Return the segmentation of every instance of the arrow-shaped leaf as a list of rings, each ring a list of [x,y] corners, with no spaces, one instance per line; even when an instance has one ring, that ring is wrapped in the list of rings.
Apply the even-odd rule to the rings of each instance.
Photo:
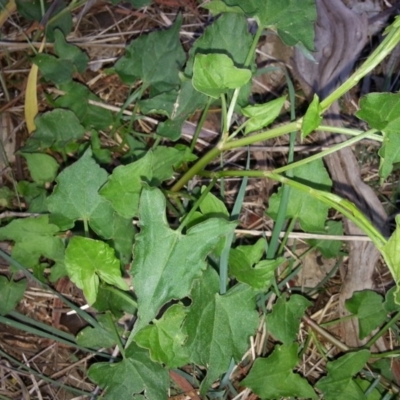
[[[188,295],[194,279],[199,278],[206,267],[205,258],[218,243],[219,239],[233,230],[235,225],[219,218],[212,218],[189,229],[185,235],[180,232],[170,229],[166,220],[165,211],[166,204],[164,196],[160,190],[145,187],[142,192],[139,207],[139,217],[141,232],[136,238],[133,255],[134,262],[132,268],[133,281],[138,299],[138,308],[139,320],[135,330],[141,329],[156,316],[160,308],[167,302],[173,299],[179,299]]]

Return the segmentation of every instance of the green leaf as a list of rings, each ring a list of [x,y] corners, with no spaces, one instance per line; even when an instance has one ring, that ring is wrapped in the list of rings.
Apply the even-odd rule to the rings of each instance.
[[[243,10],[240,7],[236,6],[231,7],[227,5],[224,1],[220,0],[213,0],[209,2],[202,5],[201,7],[207,9],[211,12],[212,15],[216,15],[227,12],[243,14]]]
[[[114,211],[109,202],[98,194],[98,190],[106,181],[108,175],[106,171],[98,166],[91,156],[90,147],[79,160],[70,166],[64,169],[58,176],[56,180],[57,184],[53,192],[48,198],[48,207],[50,212],[61,215],[69,219],[74,221],[78,220],[87,221],[93,230],[105,239],[110,239],[113,234],[113,228],[111,222],[114,215]]]
[[[218,198],[212,193],[208,193],[201,203],[199,208],[204,216],[208,217],[212,217],[229,218],[229,213],[225,205],[225,203]],[[206,188],[204,185],[201,189],[202,194]]]
[[[200,365],[207,366],[207,374],[201,385],[201,393],[204,394],[216,378],[228,369],[232,356],[238,363],[249,346],[249,337],[254,334],[258,324],[258,314],[255,309],[255,292],[246,285],[238,285],[222,296],[218,294],[219,288],[219,282],[218,275],[212,268],[208,268],[204,273],[202,278],[195,281],[190,297],[192,298],[193,303],[188,312],[187,318],[184,324],[188,334],[187,347],[189,348],[191,361]]]
[[[12,208],[12,203],[15,196],[15,194],[11,189],[6,186],[4,186],[0,188],[0,208]]]
[[[276,0],[223,0],[228,6],[239,6],[247,15],[257,17],[261,24],[266,27],[271,26],[277,27],[279,36],[287,45],[292,46],[301,41],[311,52],[314,47],[314,23],[317,17],[315,0],[285,0],[277,2]]]
[[[281,2],[277,2],[274,0],[267,0],[266,2],[262,0],[258,0],[261,4],[258,14],[264,26],[276,26],[278,30],[278,34],[286,45],[293,46],[300,42],[309,50],[313,52],[314,46],[314,24],[317,18],[317,13],[315,0],[285,0]]]
[[[242,114],[249,118],[246,124],[245,134],[258,130],[262,129],[270,124],[278,117],[286,99],[286,95],[266,103],[253,106],[248,106],[242,109]]]
[[[168,116],[166,117],[171,118],[174,110],[174,105],[178,95],[179,91],[175,89],[167,92],[164,92],[148,99],[142,99],[137,102],[140,107],[141,113],[146,114],[158,114]]]
[[[306,193],[291,187],[291,193],[289,199],[286,217],[299,219],[301,228],[305,231],[310,232],[324,232],[325,224],[328,213],[328,206]],[[298,181],[311,187],[320,190],[329,191],[332,185],[332,182],[323,164],[322,160],[317,160],[294,169],[293,170],[294,175],[293,179]],[[268,213],[272,218],[276,218],[282,194],[282,188],[280,188],[277,194],[273,194],[270,199]]]
[[[140,348],[134,342],[126,349],[124,361],[113,363],[106,362],[93,364],[88,371],[88,375],[91,380],[103,388],[107,388],[106,395],[102,398],[106,400],[125,399],[131,399],[134,394],[139,394],[144,391],[147,399],[167,400],[167,389],[169,385],[169,379],[167,371],[159,364],[152,361],[149,356],[148,350]]]
[[[63,60],[59,59],[54,56],[48,54],[38,53],[32,60],[33,63],[37,65],[42,75],[46,81],[50,81],[57,85],[67,82],[72,80],[72,76],[74,71],[74,67],[73,63],[69,60]]]
[[[130,218],[127,219],[122,217],[115,212],[110,223],[112,231],[111,233],[110,244],[115,250],[118,257],[122,263],[126,265],[131,261],[132,255],[132,249],[135,233],[136,235],[136,230]]]
[[[346,300],[345,305],[346,309],[356,316],[357,316],[359,325],[359,338],[363,339],[369,335],[372,331],[380,326],[387,318],[383,303],[383,297],[377,293],[371,290],[362,290],[364,291],[355,292],[351,298]]]
[[[234,251],[229,261],[230,265],[229,272],[240,282],[245,283],[256,289],[267,289],[271,284],[271,280],[273,279],[275,270],[287,260],[282,257],[275,260],[263,260],[252,266],[244,260],[239,252],[239,259],[234,261],[235,253]]]
[[[66,36],[71,32],[72,28],[72,16],[71,11],[67,8],[67,4],[62,0],[57,2],[55,7],[52,11],[52,17],[47,24],[45,29],[46,33],[46,37],[49,42],[53,42],[55,39],[54,34],[55,30],[59,30]],[[46,3],[46,9],[49,8],[51,3]]]
[[[327,363],[328,376],[322,378],[317,382],[316,387],[323,392],[323,398],[326,400],[337,400],[338,398],[342,398],[358,400],[364,400],[365,396],[364,393],[354,380],[352,380],[352,376],[358,373],[364,366],[370,356],[370,352],[367,350],[359,350],[361,351],[346,354],[334,361]]]
[[[19,14],[24,18],[31,21],[39,21],[42,19],[42,15],[41,4],[40,0],[28,0],[30,1],[22,0],[16,0],[17,9]]]
[[[368,400],[381,400],[385,397],[384,396],[383,390],[382,393],[376,388],[372,388],[373,384],[374,383],[366,379],[357,378],[353,379],[356,383],[361,389],[365,394],[365,399]],[[375,367],[375,362],[374,365]]]
[[[325,258],[332,258],[336,257],[339,253],[342,246],[342,242],[338,240],[311,239],[307,242],[312,246],[317,248]],[[325,229],[325,235],[342,236],[343,234],[343,225],[341,221],[327,221]]]
[[[73,228],[74,226],[74,221],[71,220],[59,214],[49,214],[49,222],[59,227],[60,231],[66,231]]]
[[[5,315],[14,310],[17,305],[23,297],[27,286],[27,280],[25,279],[20,280],[17,282],[13,280],[8,280],[8,278],[4,276],[0,276],[0,314]]]
[[[91,306],[100,312],[110,311],[116,316],[122,316],[122,311],[128,314],[134,315],[137,309],[137,304],[130,293],[125,292],[118,289],[113,286],[108,285],[104,284],[100,284],[98,290],[98,294],[95,303]]]
[[[176,149],[159,146],[153,151],[148,151],[144,157],[128,165],[115,168],[104,187],[100,190],[100,194],[111,203],[113,208],[122,216],[126,218],[130,218],[137,215],[140,194],[142,189],[142,182],[150,183],[157,186],[163,181],[172,177],[174,171],[173,166],[181,161],[184,155],[184,152]]]
[[[249,32],[247,20],[244,15],[229,13],[223,14],[210,25],[206,29],[202,36],[196,40],[189,53],[189,59],[186,66],[185,71],[186,76],[192,77],[194,60],[197,54],[207,54],[214,53],[225,54],[232,59],[236,67],[243,67],[250,47],[253,39]]]
[[[180,119],[178,120],[167,120],[158,124],[157,129],[157,135],[171,140],[174,141],[178,140],[181,136],[181,134],[182,126],[185,121],[185,119]]]
[[[395,303],[400,304],[399,294],[400,290],[400,218],[399,214],[396,218],[396,229],[387,242],[380,250],[390,270],[397,287],[395,294]]]
[[[47,41],[51,42],[55,40],[53,34],[55,29],[59,29],[66,35],[71,32],[72,24],[72,18],[70,10],[65,10],[66,6],[65,1],[59,1],[53,5],[53,9],[51,14],[52,18],[47,24],[46,29],[46,35]],[[43,16],[43,11],[46,12],[53,3],[48,2],[44,2],[40,0],[16,0],[17,7],[18,11],[23,18],[40,22]],[[60,11],[63,11],[61,15],[57,15]],[[57,18],[53,18],[56,14]]]
[[[382,358],[375,361],[372,363],[374,371],[378,371],[381,375],[391,381],[394,379],[392,365],[392,360],[388,358]]]
[[[157,134],[163,137],[166,137],[172,140],[176,140],[180,138],[182,129],[183,122],[189,118],[196,110],[204,107],[207,101],[207,97],[203,94],[195,90],[191,80],[183,80],[183,81],[173,104],[172,105],[172,110],[170,116],[170,120],[168,120],[159,124],[157,130]]]
[[[229,273],[235,277],[240,282],[245,283],[258,290],[268,288],[272,279],[274,276],[274,272],[282,263],[286,261],[285,258],[281,257],[275,260],[260,260],[264,252],[266,245],[265,239],[261,238],[254,245],[248,246],[239,246],[235,249],[231,249],[229,255]]]
[[[60,85],[60,89],[66,93],[58,97],[54,102],[55,106],[68,109],[74,112],[76,116],[84,127],[88,129],[92,128],[98,130],[106,129],[113,123],[113,116],[111,111],[95,105],[89,104],[89,100],[94,102],[103,103],[101,99],[90,91],[87,87],[77,82],[73,81]]]
[[[0,228],[0,240],[10,240],[15,242],[11,255],[14,259],[27,268],[33,268],[39,265],[39,259],[43,257],[56,261],[56,265],[64,265],[64,246],[63,241],[59,238],[54,236],[60,231],[56,225],[49,223],[49,215],[45,215],[35,218],[16,219],[10,222],[7,226]]]
[[[83,347],[87,348],[98,349],[103,347],[106,348],[112,347],[116,345],[116,341],[115,336],[117,333],[122,336],[124,329],[113,321],[112,317],[109,315],[97,315],[97,320],[99,324],[103,329],[96,328],[90,327],[91,326],[86,327],[77,334],[76,339],[77,344]]]
[[[179,39],[179,31],[181,26],[182,18],[180,15],[173,26],[167,30],[154,32],[142,36],[130,43],[126,49],[126,54],[115,65],[116,70],[122,80],[132,85],[136,80],[141,79],[145,86],[149,85],[155,88],[158,93],[165,92],[173,89],[180,85],[179,72],[184,64],[186,57]]]
[[[320,105],[319,97],[315,93],[313,99],[308,108],[303,118],[302,123],[301,132],[303,140],[318,127],[322,121]]]
[[[250,15],[254,16],[257,12],[260,7],[261,9],[261,0],[244,0],[239,2],[238,0],[224,0],[224,2],[228,5],[232,7],[239,6],[242,10],[242,11],[248,15]],[[266,3],[265,1],[264,4]]]
[[[394,286],[386,293],[385,298],[384,304],[384,308],[387,313],[390,313],[400,311],[400,305],[396,303],[396,299],[395,296],[397,288]]]
[[[134,328],[138,331],[145,326],[156,316],[162,305],[173,299],[181,299],[189,294],[194,279],[199,278],[206,267],[205,258],[213,249],[217,245],[220,238],[233,231],[235,225],[222,219],[212,218],[189,229],[186,235],[170,229],[166,220],[165,211],[166,204],[164,196],[159,189],[144,187],[141,194],[139,210],[139,219],[141,231],[136,237],[133,254],[134,260],[131,271],[135,284],[136,293],[138,298],[139,322]]]
[[[387,178],[392,171],[394,163],[400,162],[400,137],[399,133],[400,125],[400,94],[384,93],[372,93],[363,97],[360,102],[360,109],[356,114],[357,117],[367,122],[371,128],[379,130],[383,133],[383,142],[379,154],[381,158],[379,174],[382,179]]]
[[[120,264],[119,260],[115,257],[114,250],[104,242],[97,240],[76,236],[71,239],[66,250],[65,257],[65,263],[69,277],[78,287],[82,289],[88,303],[93,305],[97,296],[100,279],[107,284],[114,285],[123,290],[129,290],[128,286],[121,276]]]
[[[272,353],[267,359],[260,358],[256,359],[252,368],[248,376],[242,381],[242,385],[249,388],[260,397],[264,399],[275,399],[285,397],[291,397],[313,399],[318,398],[313,389],[307,381],[298,374],[292,372],[298,362],[298,345],[294,343],[287,346],[276,345]]]
[[[24,181],[19,181],[17,187],[19,194],[21,194],[29,205],[28,211],[32,213],[44,213],[48,212],[46,197],[47,199],[47,192],[45,188],[41,185],[32,182]]]
[[[99,194],[109,201],[114,209],[122,216],[126,218],[130,218],[137,215],[140,194],[142,189],[142,181],[151,180],[152,176],[153,158],[153,154],[150,150],[144,157],[128,165],[115,168],[112,174],[100,191]]]
[[[259,238],[255,244],[251,245],[243,245],[237,246],[235,250],[239,251],[245,255],[247,261],[252,265],[253,265],[260,261],[267,247],[267,242],[265,238]]]
[[[288,301],[284,295],[281,296],[273,307],[272,311],[266,318],[268,331],[278,340],[287,345],[296,340],[300,325],[301,318],[304,314],[306,309],[312,305],[312,303],[304,297],[296,294],[290,296]]]
[[[65,39],[64,34],[59,30],[55,30],[54,33],[55,40],[54,47],[55,52],[61,60],[65,61],[69,61],[75,66],[77,71],[81,73],[85,72],[89,58],[86,53],[85,53],[76,46],[67,43]]]
[[[91,146],[95,160],[101,164],[111,164],[112,162],[112,155],[110,150],[105,148],[102,148],[102,145],[98,132],[93,129],[91,131]]]
[[[235,67],[231,58],[224,54],[209,54],[205,55],[201,54],[197,54],[195,58],[193,69],[193,85],[196,90],[209,96],[214,98],[218,98],[222,94],[226,92],[230,89],[238,88],[246,84],[251,78],[251,71],[248,69],[239,68]]]
[[[74,113],[68,110],[60,109],[55,109],[55,110],[47,112],[35,118],[36,129],[34,132],[32,137],[28,139],[27,145],[23,150],[30,151],[31,149],[35,151],[39,149],[45,150],[51,147],[61,148],[65,148],[68,143],[83,138],[85,131]]]
[[[43,185],[48,182],[53,182],[57,174],[58,169],[59,165],[55,159],[49,155],[45,154],[37,153],[22,153],[21,155],[26,159],[31,176],[34,181],[39,184]]]
[[[189,228],[199,223],[211,218],[220,218],[228,220],[230,219],[229,213],[224,203],[214,195],[212,193],[208,193],[201,203],[199,207],[200,211],[197,211],[192,214],[189,221],[187,221],[187,227]],[[226,237],[222,237],[219,242],[214,251],[213,254],[220,255],[222,252],[226,242]],[[204,185],[201,189],[202,194],[206,188]]]
[[[151,357],[153,360],[164,364],[170,368],[177,368],[183,366],[189,362],[188,349],[184,346],[187,336],[182,330],[182,324],[186,316],[185,308],[180,304],[174,304],[167,310],[160,320],[154,320],[154,324],[146,327],[136,334],[135,340],[139,346],[149,349]]]

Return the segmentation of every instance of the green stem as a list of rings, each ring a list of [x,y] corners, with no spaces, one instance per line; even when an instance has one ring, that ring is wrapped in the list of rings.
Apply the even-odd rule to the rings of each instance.
[[[335,326],[343,322],[348,321],[355,318],[356,316],[352,314],[350,314],[343,317],[329,321],[324,323],[320,323],[320,326],[324,328],[328,328],[332,326]]]
[[[89,231],[88,222],[86,218],[83,219],[84,229],[85,237],[89,238],[87,237],[91,236],[89,235]]]
[[[367,234],[381,252],[387,241],[382,235],[371,223],[359,209],[351,202],[332,193],[314,189],[306,185],[273,172],[263,171],[221,171],[223,172],[209,173],[204,173],[201,175],[217,178],[225,176],[244,176],[269,178],[295,188],[306,193],[338,211],[353,222]],[[390,267],[393,276],[396,276]]]
[[[225,94],[221,94],[220,97],[221,102],[222,120],[222,138],[224,138],[227,134],[229,131],[229,126],[227,114],[227,107],[226,98]]]
[[[182,189],[190,179],[197,175],[214,159],[224,151],[249,145],[258,142],[274,138],[291,132],[299,129],[301,122],[297,121],[283,126],[277,127],[273,129],[240,139],[227,142],[221,142],[206,154],[183,175],[171,189],[172,192],[176,192]],[[253,171],[245,171],[249,173]],[[250,175],[242,175],[245,176],[252,176]],[[263,176],[261,175],[253,175],[256,176]]]
[[[182,232],[183,228],[187,225],[195,211],[196,211],[205,198],[211,190],[215,184],[217,180],[218,179],[214,178],[207,187],[202,193],[198,200],[196,201],[190,211],[184,218],[177,230],[178,232]]]
[[[44,0],[40,0],[40,6],[41,14],[41,18],[43,18],[43,15],[44,17],[46,10],[45,12],[45,7]]]
[[[257,24],[258,22],[257,30],[253,38],[253,40],[250,49],[248,53],[245,61],[244,66],[249,66],[251,63],[253,57],[254,57],[256,49],[258,43],[262,33],[264,29],[263,24],[261,24],[258,20]]]
[[[320,125],[319,127],[314,130],[317,131],[321,131],[335,133],[348,135],[353,136],[357,136],[362,134],[366,132],[363,131],[341,127],[329,126],[324,125]],[[383,138],[380,134],[370,133],[366,138],[380,142],[383,142]],[[371,132],[374,130],[371,130],[367,132]]]
[[[344,148],[352,145],[366,138],[372,133],[376,132],[376,130],[370,130],[354,137],[348,140],[331,147],[329,149],[319,152],[319,153],[294,163],[289,164],[285,166],[275,169],[273,173],[281,173],[301,166],[321,158],[338,151]]]
[[[394,350],[389,351],[385,352],[373,353],[369,356],[372,358],[376,358],[380,359],[385,358],[394,358],[394,357],[398,358],[400,353],[400,352],[399,348]]]
[[[160,136],[156,136],[156,138],[152,146],[152,150],[155,150],[156,149],[163,139],[164,138]]]
[[[187,183],[191,179],[196,175],[200,173],[210,162],[218,156],[221,152],[220,148],[217,146],[212,149],[206,154],[186,172],[171,189],[172,192],[176,192],[182,189]]]
[[[253,38],[252,43],[247,55],[244,65],[246,67],[250,66],[255,54],[256,48],[259,41],[261,35],[264,29],[262,24],[258,23],[257,31]],[[228,130],[231,124],[233,114],[241,88],[235,89],[232,97],[227,115],[227,127],[224,132],[228,132]],[[230,137],[230,139],[237,135],[235,134]]]
[[[141,83],[136,89],[133,93],[131,93],[125,101],[121,108],[118,112],[115,117],[115,122],[109,135],[113,136],[116,131],[119,128],[120,124],[119,120],[120,121],[124,112],[128,107],[130,105],[137,99],[141,97],[146,89],[148,88],[148,85]],[[132,112],[131,116],[130,121],[133,121],[137,108],[137,103],[136,103]],[[147,134],[145,138],[148,138]]]
[[[281,126],[265,131],[260,133],[224,143],[221,144],[221,151],[225,151],[233,149],[242,147],[267,140],[293,132],[299,130],[301,126],[301,120],[297,120],[297,121]]]
[[[210,97],[203,111],[200,119],[196,127],[195,133],[192,140],[190,147],[190,150],[193,151],[197,142],[199,136],[202,128],[207,117],[209,108],[213,100],[214,99]]]
[[[366,348],[369,348],[388,330],[400,319],[400,311],[399,311],[374,335],[365,345]],[[399,352],[399,350],[396,351]]]
[[[234,91],[230,104],[227,114],[226,118],[226,122],[227,124],[225,129],[224,132],[229,132],[229,128],[231,124],[232,120],[233,113],[235,108],[240,90],[240,88],[238,88],[234,90]]]
[[[286,230],[285,235],[281,242],[281,244],[277,252],[278,255],[281,254],[290,234],[293,230],[295,226],[295,224],[297,220],[296,218],[292,218],[290,221],[289,225]],[[283,226],[283,224],[282,224],[278,232],[278,238]],[[286,206],[285,208],[285,212],[284,217],[286,216]],[[276,226],[278,223],[278,218],[275,224]],[[275,256],[276,252],[275,250],[275,253],[273,257]]]
[[[365,216],[354,204],[347,200],[343,199],[335,194],[311,188],[308,186],[301,183],[282,176],[274,172],[264,172],[265,176],[272,179],[291,186],[308,194],[340,212],[354,223],[368,235],[380,251],[387,242],[386,240],[381,234],[371,223]]]
[[[111,316],[111,312],[107,310],[106,315],[106,316],[110,326],[112,327],[112,331],[111,333],[113,337],[116,342],[118,347],[121,354],[124,359],[126,358],[125,354],[125,350],[120,336],[117,330],[116,325],[114,321]]]
[[[359,69],[354,72],[347,80],[332,93],[320,103],[321,109],[321,115],[338,99],[352,88],[357,85],[360,80],[370,72],[378,65],[379,65],[386,56],[390,54],[395,47],[400,41],[400,18],[396,17],[395,21],[386,29],[387,36],[385,38],[370,56],[366,60]]]

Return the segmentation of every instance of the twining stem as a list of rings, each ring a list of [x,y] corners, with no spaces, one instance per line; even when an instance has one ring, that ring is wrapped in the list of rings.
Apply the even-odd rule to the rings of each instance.
[[[400,18],[396,17],[395,21],[387,28],[385,32],[387,35],[384,39],[371,55],[366,60],[346,81],[327,97],[320,103],[321,109],[321,115],[337,100],[352,88],[357,85],[360,80],[370,72],[378,65],[379,65],[386,56],[390,54],[395,47],[400,41]]]
[[[208,173],[201,174],[207,176],[214,178],[217,178],[231,176],[244,176],[264,178],[269,178],[292,187],[306,193],[338,211],[350,220],[361,229],[370,237],[380,251],[382,251],[387,242],[387,241],[382,235],[371,223],[359,209],[351,202],[331,193],[320,190],[314,189],[306,185],[273,172],[267,171],[220,171],[222,172]]]
[[[191,168],[181,178],[171,189],[172,192],[177,192],[194,176],[201,173],[201,172],[208,164],[210,162],[224,151],[236,148],[241,147],[261,141],[270,139],[290,132],[295,130],[299,127],[300,119],[294,122],[286,125],[271,129],[265,132],[220,144],[220,145],[212,149]],[[334,152],[351,145],[366,138],[374,138],[379,136],[375,135],[376,130],[369,130],[369,131],[359,134],[348,140],[332,147],[313,156],[308,157],[305,159],[277,169],[273,171],[278,173],[298,167],[307,163],[323,157]],[[351,129],[344,131],[341,129],[338,128],[330,130],[333,132],[340,133],[354,134]],[[245,176],[253,176],[250,175],[252,171],[247,171]],[[257,173],[253,177],[259,176],[260,171],[254,171]],[[243,176],[238,171],[236,176]],[[316,128],[319,130],[326,127],[321,127]],[[233,175],[224,175],[228,177]]]
[[[185,184],[196,175],[200,173],[207,165],[221,153],[221,150],[217,147],[215,147],[207,153],[185,173],[171,189],[172,192],[177,192],[182,189]]]
[[[364,133],[364,131],[353,129],[341,127],[332,126],[320,125],[319,127],[315,129],[315,131],[319,131],[335,133],[348,135],[352,136],[356,136],[360,135]],[[383,136],[378,134],[372,133],[368,134],[366,138],[380,142],[383,142]],[[369,131],[367,132],[373,132],[371,131],[373,130]]]
[[[301,166],[321,158],[338,151],[346,147],[350,146],[359,141],[368,137],[372,134],[378,131],[375,130],[370,130],[354,137],[348,140],[331,147],[312,156],[310,156],[304,159],[288,165],[278,168],[273,171],[276,173],[281,173]]]
[[[393,49],[400,41],[400,19],[398,16],[394,23],[386,30],[387,36],[376,49],[367,59],[361,67],[350,76],[347,80],[325,99],[320,104],[322,114],[338,99],[356,85],[361,79],[378,65]],[[246,146],[261,141],[273,138],[299,129],[301,125],[301,118],[295,122],[273,129],[254,135],[245,137],[241,139],[221,142],[201,159],[173,186],[172,191],[178,191],[195,175],[201,171],[210,161],[223,152],[231,149]],[[252,48],[256,45],[259,36],[263,29],[259,27],[253,41]],[[249,51],[246,62],[250,62],[253,55],[253,51]],[[235,106],[231,103],[230,108]]]
[[[214,159],[224,151],[245,146],[262,141],[270,139],[298,130],[301,124],[298,121],[250,136],[227,142],[221,142],[206,154],[183,175],[171,189],[172,192],[176,192],[182,189],[185,184],[196,175],[197,175]]]
[[[233,149],[242,147],[281,136],[290,132],[299,130],[301,126],[301,120],[297,120],[297,121],[281,126],[265,131],[260,133],[224,143],[221,144],[221,152]]]

